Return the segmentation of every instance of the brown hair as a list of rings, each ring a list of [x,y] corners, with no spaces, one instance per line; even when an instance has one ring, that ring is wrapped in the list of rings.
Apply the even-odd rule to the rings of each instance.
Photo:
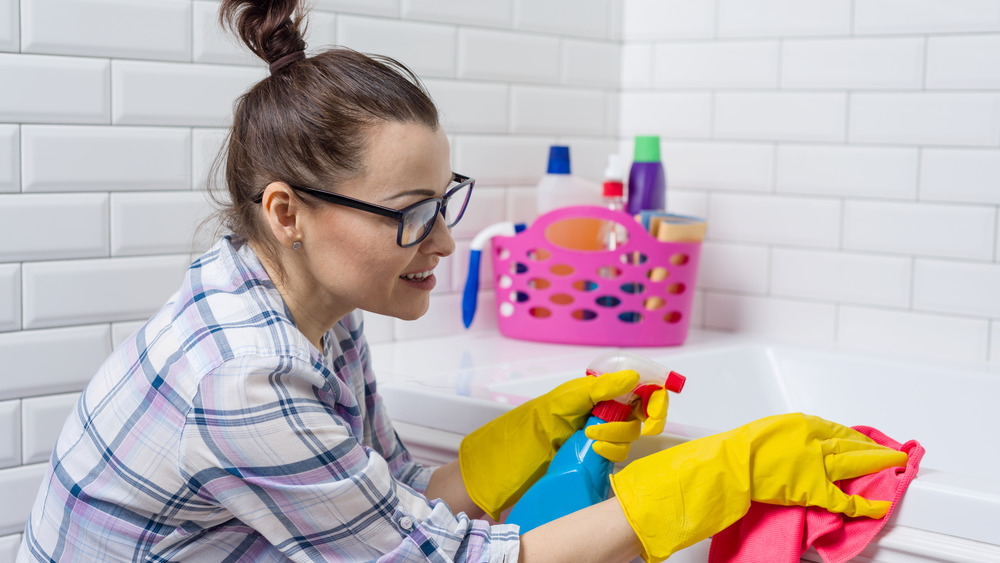
[[[225,181],[229,199],[220,202],[222,227],[250,241],[277,266],[277,245],[254,200],[270,182],[279,181],[330,191],[340,181],[363,174],[363,157],[371,127],[383,122],[412,122],[438,128],[437,108],[415,74],[400,63],[388,57],[364,54],[342,47],[335,47],[276,69],[273,74],[254,85],[235,102],[232,128],[220,158],[225,158]],[[269,64],[304,50],[305,11],[296,0],[221,0],[220,23],[237,34],[252,52]]]

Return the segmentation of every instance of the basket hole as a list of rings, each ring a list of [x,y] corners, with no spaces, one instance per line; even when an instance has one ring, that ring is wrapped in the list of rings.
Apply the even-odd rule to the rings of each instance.
[[[500,288],[506,289],[511,287],[513,283],[512,278],[506,275],[501,275],[498,279],[497,283]]]
[[[567,294],[562,293],[558,294],[555,294],[550,297],[550,300],[554,303],[558,305],[568,305],[574,302],[574,298]]]
[[[552,256],[551,252],[546,249],[542,248],[536,248],[528,251],[527,256],[530,260],[539,261],[546,260]]]
[[[646,299],[643,304],[645,309],[651,311],[658,309],[665,305],[665,300],[657,296],[653,296]]]
[[[675,295],[685,292],[686,286],[682,283],[675,283],[668,286],[667,288],[667,292]]]
[[[630,265],[637,265],[645,263],[648,259],[646,255],[637,251],[626,253],[621,255],[620,259],[623,264]]]
[[[528,268],[526,264],[515,262],[511,262],[510,269],[511,273],[516,274],[521,274],[527,272]]]
[[[572,312],[571,315],[574,319],[583,321],[587,321],[595,319],[597,317],[597,313],[593,311],[585,309],[581,309]]]
[[[651,281],[656,282],[661,281],[665,279],[669,276],[669,272],[666,268],[662,267],[655,267],[647,272],[647,276]]]
[[[678,254],[673,254],[670,258],[670,263],[678,266],[682,265],[687,264],[689,260],[689,255],[681,253],[676,253]]]
[[[581,251],[595,251],[604,250],[604,244],[601,238],[601,229],[605,221],[590,217],[576,217],[557,220],[545,228],[544,235],[548,242],[562,248]]]
[[[572,287],[577,290],[587,292],[595,290],[599,287],[597,283],[587,280],[578,280],[572,283]]]
[[[571,275],[575,271],[573,267],[567,264],[556,264],[550,268],[550,272],[555,275],[562,276],[566,276]]]
[[[551,310],[543,307],[533,307],[527,312],[533,317],[542,319],[550,317],[552,314]]]
[[[620,290],[627,294],[640,294],[645,291],[645,287],[642,283],[630,282],[621,285]]]
[[[498,247],[496,250],[497,259],[502,260],[507,260],[510,256],[510,252],[508,248],[504,247]]]
[[[529,295],[525,292],[517,291],[516,290],[511,292],[510,297],[510,302],[525,302],[529,299]]]
[[[546,289],[551,286],[551,282],[546,279],[542,278],[533,278],[527,281],[528,287],[534,289]]]
[[[619,277],[623,274],[623,270],[621,268],[613,266],[604,266],[599,268],[597,272],[600,277],[607,279],[614,279]]]
[[[600,296],[595,301],[599,306],[606,307],[614,307],[618,306],[622,302],[619,298],[612,296]]]
[[[642,320],[642,316],[639,312],[627,311],[618,315],[618,319],[623,322],[632,324],[640,322]]]
[[[499,311],[500,315],[504,317],[509,317],[513,315],[515,309],[513,305],[509,302],[504,302],[500,304]]]
[[[664,316],[664,320],[668,323],[673,324],[679,322],[683,318],[682,314],[678,311],[671,311]]]

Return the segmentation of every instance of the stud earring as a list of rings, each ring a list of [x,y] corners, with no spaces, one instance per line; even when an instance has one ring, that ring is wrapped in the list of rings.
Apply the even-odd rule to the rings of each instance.
[[[301,247],[302,246],[300,241],[295,241],[294,243],[293,241],[292,248],[294,250],[299,250]]]

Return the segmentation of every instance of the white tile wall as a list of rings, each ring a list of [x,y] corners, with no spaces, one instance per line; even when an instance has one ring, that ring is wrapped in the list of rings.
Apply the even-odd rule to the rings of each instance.
[[[187,254],[145,257],[27,263],[23,265],[24,329],[31,329],[71,325],[87,322],[102,322],[139,319],[147,317],[161,307],[177,288],[189,263]]]
[[[103,126],[40,126],[24,125],[21,132],[23,149],[23,191],[30,192],[116,190],[188,190],[191,186],[191,131],[186,128],[119,127]]]
[[[0,74],[5,84],[18,84],[17,88],[0,88],[0,121],[26,123],[108,123],[110,119],[110,65],[108,60],[77,57],[63,57],[40,55],[0,54]]]
[[[803,36],[847,34],[851,26],[851,0],[719,0],[718,35],[722,37]]]
[[[996,364],[1000,364],[1000,321],[992,321],[990,329],[991,336],[992,343],[991,341],[990,353],[989,357],[991,362]]]
[[[21,541],[21,534],[14,534],[16,535],[11,535],[0,537],[0,560],[7,562],[12,562],[15,560]]]
[[[945,3],[934,0],[855,0],[854,31],[861,34],[972,32],[979,31],[1000,30],[1000,6],[994,0],[956,0]]]
[[[20,183],[20,173],[19,126],[0,124],[0,193],[18,191]]]
[[[951,36],[933,37],[928,40],[927,55],[927,77],[926,84],[928,88],[939,89],[969,88],[973,89],[990,88],[995,89],[1000,87],[1000,35],[973,35],[971,36]]]
[[[974,260],[992,260],[994,248],[995,220],[995,210],[990,207],[940,204],[850,201],[844,205],[844,249],[884,252]]]
[[[265,76],[267,69],[233,66],[127,61],[113,61],[112,66],[113,102],[113,122],[118,125],[219,126],[228,124],[234,100],[251,85]]]
[[[705,295],[705,326],[719,330],[747,332],[784,342],[793,342],[799,344],[823,344],[831,341],[835,334],[836,311],[833,304],[820,302],[780,299],[712,292]]]
[[[28,465],[5,470],[0,473],[0,495],[3,495],[5,508],[0,514],[0,535],[17,533],[23,531],[27,518],[46,470],[46,465],[41,464],[37,465]]]
[[[214,211],[204,192],[154,192],[150,193],[113,193],[110,200],[111,242],[111,256],[131,256],[205,251],[215,239],[198,233],[199,227]],[[206,232],[215,230],[206,226]]]
[[[96,257],[108,256],[108,195],[99,193],[58,195],[50,194],[0,195],[0,261],[17,261]]]
[[[21,277],[19,264],[0,264],[0,332],[20,329],[21,319]]]
[[[550,33],[562,35],[601,38],[607,37],[610,33],[608,16],[611,0],[513,0],[513,21],[515,29]]]
[[[703,246],[699,264],[698,285],[703,288],[726,291],[762,294],[767,292],[770,278],[770,251],[766,246],[707,242]]]
[[[920,199],[934,201],[1000,204],[1000,150],[994,149],[923,149],[920,162]]]
[[[510,27],[512,19],[512,0],[401,0],[401,12],[404,19],[422,20],[491,27]]]
[[[0,18],[0,51],[18,52],[19,48],[19,0],[0,0],[0,13],[6,17]]]
[[[860,93],[851,95],[850,132],[850,142],[871,143],[980,146],[995,146],[1000,143],[1000,94],[992,93]]]
[[[23,448],[22,454],[24,464],[45,462],[49,459],[65,420],[72,412],[80,395],[79,393],[71,393],[24,399],[22,403]]]
[[[778,296],[833,300],[842,303],[865,304],[895,307],[907,307],[910,302],[912,273],[910,258],[880,255],[804,250],[785,248],[773,248],[771,256],[771,293]]]
[[[604,91],[579,89],[568,91],[561,87],[513,86],[511,93],[511,132],[518,134],[561,134],[601,135],[606,129],[606,99]]]
[[[778,41],[736,41],[714,42],[698,41],[661,43],[656,45],[653,52],[653,85],[658,88],[773,88],[777,86],[779,46]]]
[[[81,390],[94,374],[111,351],[110,327],[106,324],[43,330],[30,330],[8,333],[0,333],[0,359],[6,373],[17,376],[0,378],[0,399],[7,399]],[[40,362],[38,358],[45,358],[46,362]]]
[[[562,44],[561,59],[561,83],[576,86],[587,86],[611,88],[617,89],[620,79],[622,63],[622,50],[620,44],[607,42],[570,39],[565,39]]]
[[[460,223],[453,228],[452,235],[456,240],[472,239],[479,231],[495,223],[505,221],[506,197],[505,190],[493,187],[480,187],[476,185],[473,199],[470,203]]]
[[[658,92],[634,91],[621,93],[619,121],[620,134],[629,137],[640,134],[661,134],[667,136],[683,138],[708,138],[712,131],[712,98],[710,93],[694,92],[675,93],[671,92]]]
[[[505,133],[509,126],[509,111],[510,87],[505,84],[432,79],[427,79],[424,83],[438,107],[442,128],[450,133],[478,132],[483,133]],[[493,110],[485,113],[482,107],[489,107]]]
[[[456,60],[455,44],[456,40],[456,30],[455,26],[349,16],[342,16],[337,19],[336,39],[342,44],[362,52],[383,54],[396,59],[421,76],[436,77],[451,77],[455,76]],[[418,50],[413,47],[419,45]]]
[[[845,137],[845,116],[847,112],[847,95],[839,93],[734,93],[726,92],[715,95],[714,132],[716,137],[722,139],[763,139],[797,141],[843,141]]]
[[[710,238],[716,240],[825,248],[835,248],[839,247],[841,214],[839,201],[831,199],[819,198],[767,196],[714,193],[710,196],[708,232]]]
[[[838,314],[838,343],[846,350],[873,352],[885,352],[921,358],[957,361],[976,361],[985,358],[987,343],[987,322],[981,319],[960,318],[903,311],[844,306],[840,308]]]
[[[21,52],[107,57],[185,61],[191,59],[191,3],[173,0],[146,0],[138,1],[104,0],[79,0],[69,3],[59,0],[24,0],[21,14]]]
[[[644,89],[650,87],[652,82],[652,63],[653,45],[649,43],[625,43],[622,48],[621,75],[621,85],[626,88]]]
[[[903,89],[919,89],[923,83],[925,42],[923,38],[907,38],[794,40],[783,41],[781,51],[781,87],[786,88]]]
[[[629,0],[624,3],[623,16],[623,36],[627,41],[684,38],[708,38],[713,36],[715,30],[716,0]]]
[[[329,11],[395,17],[399,15],[400,11],[399,5],[401,0],[315,0],[313,3],[316,9]]]
[[[919,150],[912,148],[831,145],[783,145],[778,148],[776,165],[777,169],[776,189],[780,192],[822,195],[836,195],[863,198],[915,199],[918,172]]]
[[[668,209],[672,198],[672,187],[684,188],[732,190],[756,192],[771,191],[774,175],[774,145],[757,143],[690,142],[661,142],[661,157],[667,174],[668,192]]]
[[[1000,285],[1000,264],[979,264],[951,261],[917,260],[915,268],[914,301],[914,308],[918,310],[978,317],[1000,317],[1000,293],[996,290]]]
[[[554,37],[535,34],[481,29],[459,29],[458,34],[458,63],[457,70],[459,78],[470,79],[504,80],[554,84],[559,81],[560,51],[559,40]]]
[[[118,322],[112,323],[111,328],[112,347],[116,348],[128,338],[138,331],[139,328],[144,325],[146,321],[142,319],[142,321]]]
[[[192,143],[192,183],[195,190],[205,190],[210,178],[211,169],[225,141],[228,130],[220,129],[194,128],[191,135]],[[221,166],[215,179],[219,186],[224,187],[224,177],[225,173],[224,166]]]
[[[477,180],[477,185],[500,185],[514,183],[521,183],[534,185],[545,172],[549,145],[554,144],[555,139],[520,136],[478,136],[468,135],[459,137],[452,147],[454,165],[456,170],[474,174]]]
[[[22,464],[21,449],[21,401],[15,400],[0,401],[0,469]]]

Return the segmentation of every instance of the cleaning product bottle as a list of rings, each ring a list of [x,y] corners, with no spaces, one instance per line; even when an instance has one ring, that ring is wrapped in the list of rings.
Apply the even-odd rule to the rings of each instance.
[[[630,170],[628,181],[628,200],[627,209],[629,214],[636,215],[645,210],[657,210],[662,211],[666,209],[666,178],[664,169],[660,159],[660,141],[659,136],[637,136],[635,140],[634,160]]]
[[[586,437],[585,430],[581,429],[573,434],[557,451],[544,476],[531,487],[515,505],[508,516],[506,523],[519,525],[521,534],[553,520],[607,499],[610,495],[610,474],[614,464],[593,451],[593,441]],[[651,394],[658,389],[665,388],[675,393],[680,393],[685,383],[685,377],[637,354],[623,351],[613,351],[596,358],[587,369],[587,375],[596,376],[626,369],[636,370],[640,375],[639,385],[632,392],[612,400],[602,402],[595,406],[584,428],[606,422],[628,420],[635,401],[641,400],[645,408]]]
[[[602,205],[601,188],[593,183],[572,175],[571,171],[569,146],[554,145],[550,147],[547,172],[541,179],[537,187],[537,208],[540,215],[561,207],[584,205]],[[601,221],[594,219],[566,219],[550,226],[546,231],[546,237],[552,242],[563,247],[578,250],[598,250],[597,235]]]
[[[608,158],[608,163],[604,173],[603,192],[604,206],[612,210],[624,212],[625,205],[623,196],[624,188],[623,180],[624,174],[620,156],[612,153]],[[614,250],[619,246],[625,243],[627,239],[627,232],[623,226],[617,223],[605,221],[602,225],[599,244],[606,250]]]

